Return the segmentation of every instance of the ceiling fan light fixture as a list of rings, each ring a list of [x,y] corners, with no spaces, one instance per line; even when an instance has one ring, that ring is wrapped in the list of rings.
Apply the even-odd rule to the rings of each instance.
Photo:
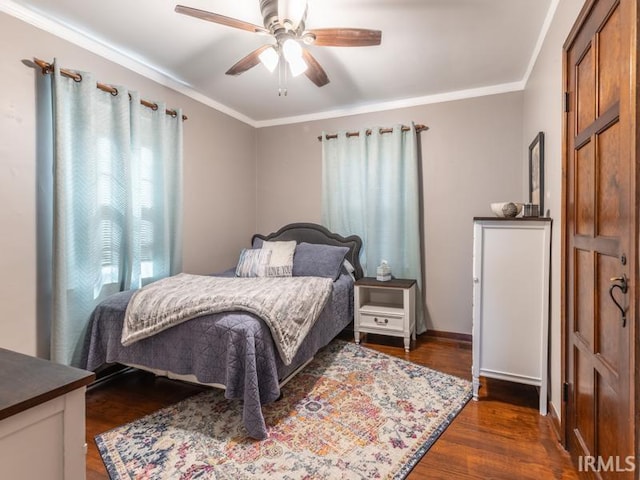
[[[265,50],[259,55],[260,62],[271,72],[275,70],[279,62],[279,56],[274,47],[270,47]]]
[[[291,38],[289,38],[282,43],[282,51],[285,58],[288,63],[291,70],[292,76],[296,77],[305,71],[308,67],[303,58],[303,53],[301,45],[295,40]]]
[[[295,40],[290,37],[283,42],[282,47],[282,51],[286,60],[290,63],[298,59],[302,59],[302,48],[300,44]]]
[[[295,77],[303,73],[307,70],[308,66],[306,62],[305,62],[303,58],[299,58],[292,61],[288,61],[292,76]]]

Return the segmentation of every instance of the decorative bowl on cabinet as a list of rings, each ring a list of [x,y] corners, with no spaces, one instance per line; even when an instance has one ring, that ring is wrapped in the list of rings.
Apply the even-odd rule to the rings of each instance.
[[[498,217],[509,218],[515,217],[521,213],[523,207],[523,203],[509,202],[498,202],[496,203],[491,203],[491,209],[494,214]]]

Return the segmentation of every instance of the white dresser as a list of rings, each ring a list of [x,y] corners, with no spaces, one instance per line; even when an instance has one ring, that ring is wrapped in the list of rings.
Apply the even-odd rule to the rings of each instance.
[[[95,378],[93,373],[57,364],[0,348],[0,477],[15,480],[45,479],[50,480],[81,480],[85,478],[85,454],[85,387]]]
[[[481,217],[474,219],[473,266],[473,396],[477,401],[481,376],[534,385],[540,387],[540,415],[547,415],[548,357],[549,268],[550,262],[551,218],[528,218],[506,219]]]

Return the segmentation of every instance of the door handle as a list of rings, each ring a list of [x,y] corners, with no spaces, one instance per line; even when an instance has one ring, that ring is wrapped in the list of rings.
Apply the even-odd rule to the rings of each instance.
[[[624,294],[626,294],[628,290],[628,280],[624,272],[621,277],[614,277],[610,279],[611,285],[609,289],[609,295],[613,302],[621,313],[622,319],[622,327],[625,328],[626,326],[626,309],[622,307],[615,297],[613,292],[617,287]]]

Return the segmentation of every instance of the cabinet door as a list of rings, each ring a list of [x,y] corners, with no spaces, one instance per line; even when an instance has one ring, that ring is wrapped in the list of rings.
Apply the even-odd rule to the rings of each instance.
[[[540,359],[543,340],[543,325],[547,312],[543,311],[544,285],[544,266],[545,236],[543,228],[505,227],[498,225],[487,225],[482,230],[483,238],[481,286],[480,363],[481,370],[520,376],[523,382],[538,383],[542,376]]]
[[[7,418],[0,421],[0,477],[15,480],[45,479],[50,480],[84,480],[86,472],[85,452],[85,387],[78,389]]]

